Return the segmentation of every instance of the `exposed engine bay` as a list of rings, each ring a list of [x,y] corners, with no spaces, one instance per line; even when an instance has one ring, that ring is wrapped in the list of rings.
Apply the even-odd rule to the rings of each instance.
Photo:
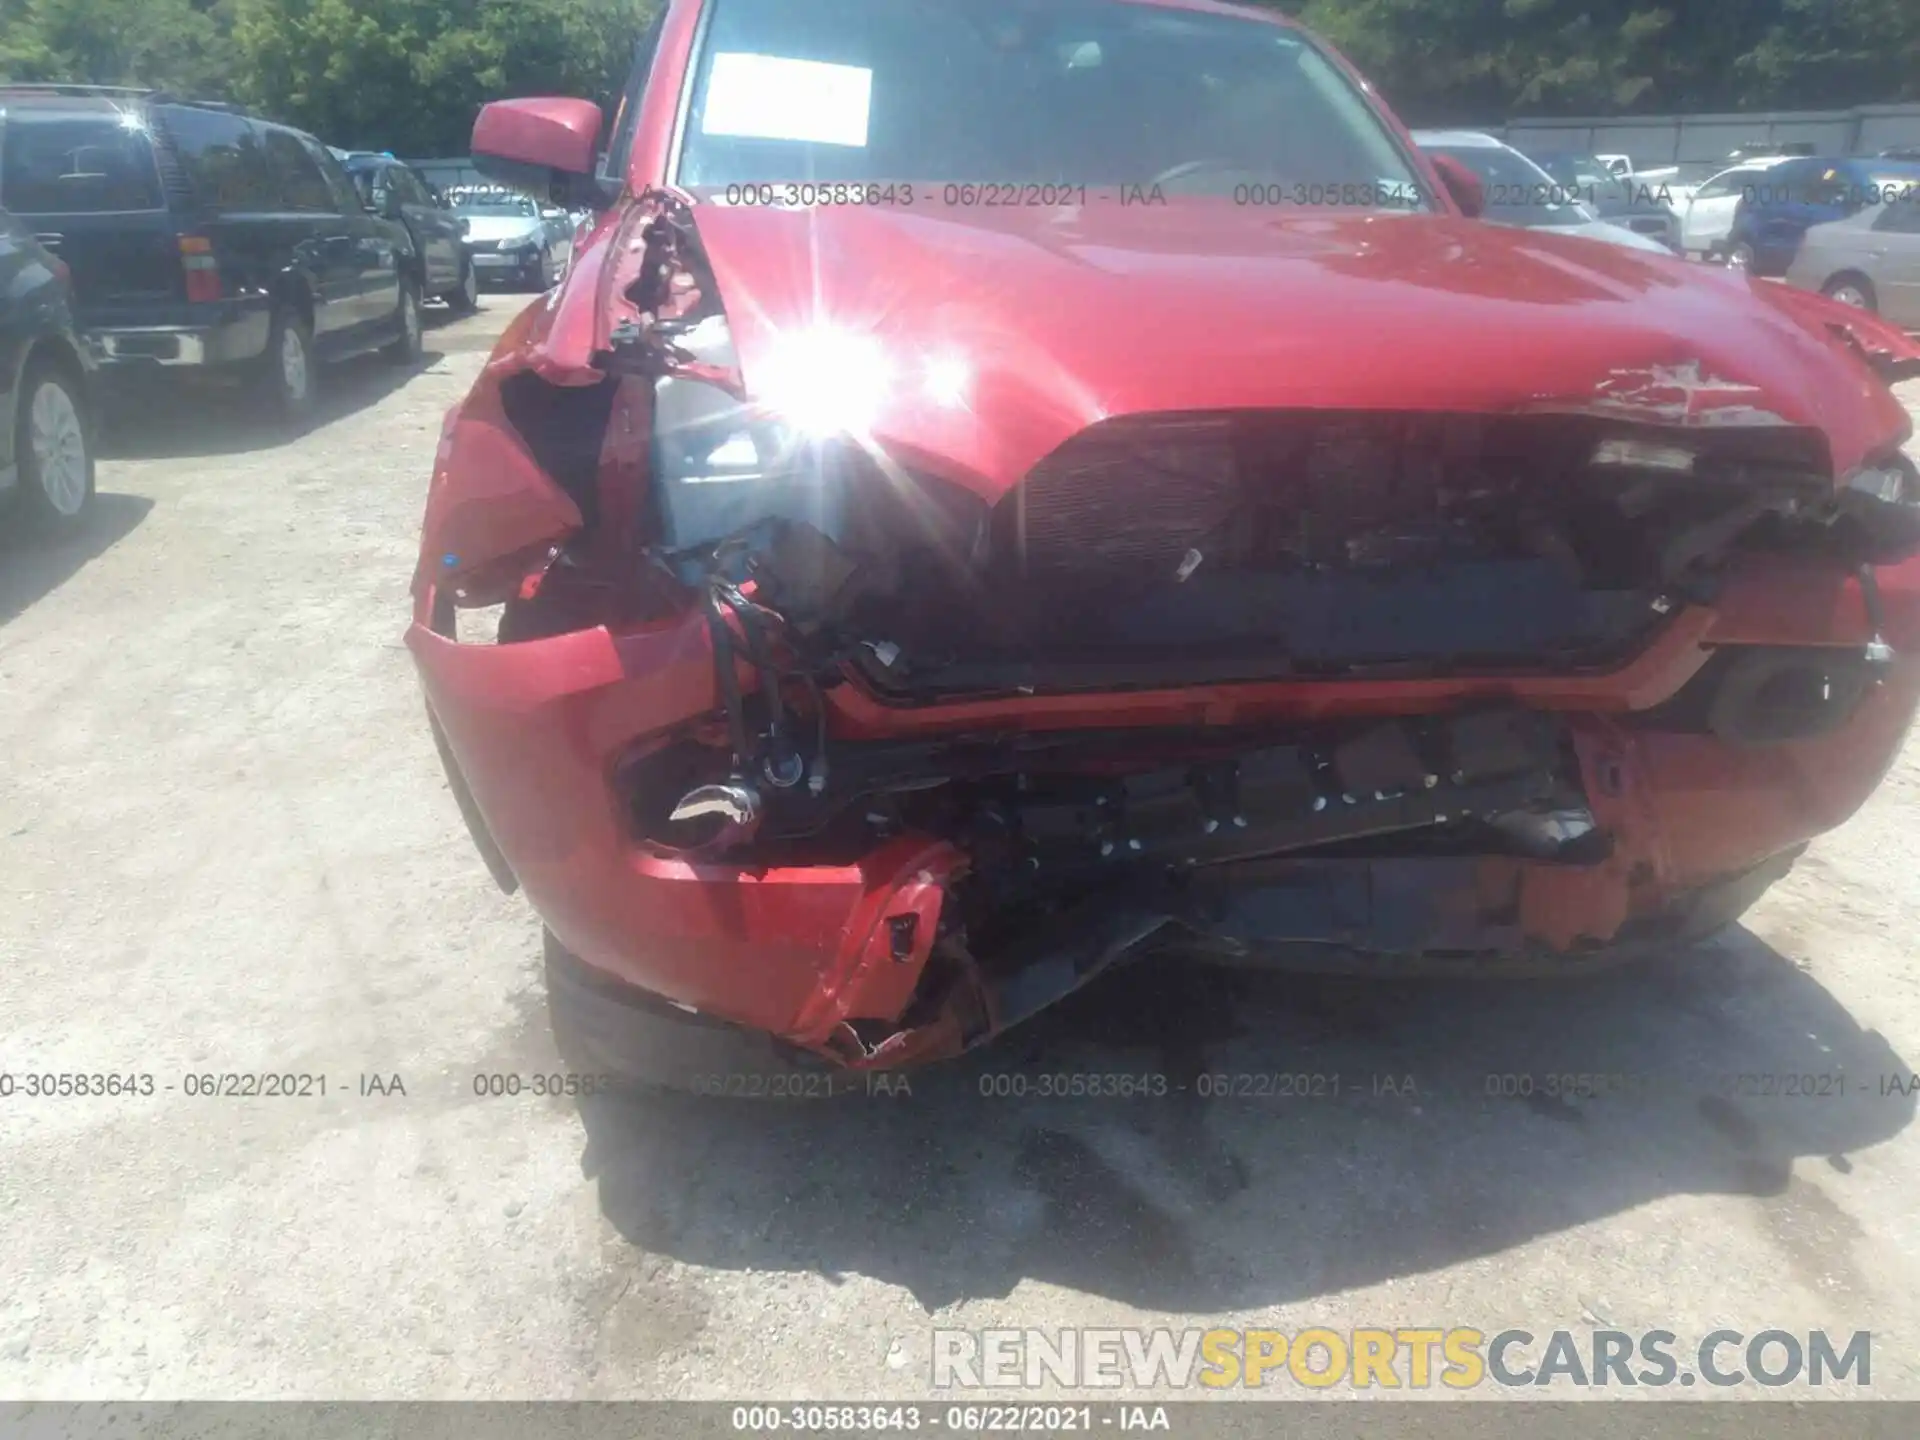
[[[969,738],[935,744],[873,743],[835,747],[832,771],[810,770],[806,783],[781,785],[778,770],[696,784],[713,753],[690,741],[636,758],[622,780],[638,835],[651,842],[702,853],[748,850],[765,863],[825,863],[862,854],[892,834],[916,833],[948,836],[970,859],[961,912],[970,939],[989,948],[1060,905],[1122,889],[1135,900],[1164,886],[1172,892],[1231,877],[1237,864],[1290,853],[1467,855],[1493,853],[1587,864],[1605,856],[1563,728],[1550,717],[1514,709],[1489,709],[1446,718],[1323,728],[1289,744],[1271,735],[1103,732]],[[916,940],[910,929],[895,937],[906,954]]]

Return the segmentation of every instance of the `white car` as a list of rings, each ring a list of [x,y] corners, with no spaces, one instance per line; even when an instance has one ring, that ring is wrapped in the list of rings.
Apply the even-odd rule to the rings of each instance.
[[[1413,131],[1414,142],[1429,153],[1448,156],[1470,168],[1481,180],[1487,198],[1482,218],[1492,222],[1599,240],[1629,248],[1671,256],[1673,252],[1657,241],[1625,227],[1602,221],[1579,200],[1579,187],[1562,184],[1518,150],[1483,132],[1452,130]]]
[[[1758,184],[1776,166],[1793,157],[1769,156],[1745,160],[1712,176],[1692,191],[1684,202],[1675,199],[1682,221],[1682,244],[1689,257],[1707,258],[1717,253],[1730,236],[1740,200],[1747,191]]]

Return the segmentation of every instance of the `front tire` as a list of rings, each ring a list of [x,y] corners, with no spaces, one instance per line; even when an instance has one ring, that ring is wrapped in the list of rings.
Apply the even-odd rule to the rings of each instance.
[[[397,312],[399,331],[395,339],[381,353],[390,363],[403,366],[415,363],[421,355],[423,346],[423,327],[420,285],[412,277],[403,277],[401,281],[399,306]]]
[[[297,312],[284,307],[273,314],[267,356],[268,364],[263,379],[276,419],[286,428],[298,430],[310,421],[314,410],[318,377],[311,325]]]
[[[1861,275],[1849,273],[1834,277],[1822,288],[1825,295],[1842,303],[1872,312],[1877,311],[1877,295],[1870,281]]]
[[[470,259],[462,258],[459,285],[443,297],[455,315],[471,315],[479,309],[478,283],[476,271]]]
[[[54,365],[39,362],[29,367],[20,393],[14,431],[16,456],[24,499],[33,521],[58,533],[81,526],[95,494],[95,463],[85,400],[74,379]]]

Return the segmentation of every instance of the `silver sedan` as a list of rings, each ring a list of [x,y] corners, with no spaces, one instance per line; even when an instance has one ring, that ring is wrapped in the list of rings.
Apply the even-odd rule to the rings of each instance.
[[[1867,208],[1847,218],[1810,227],[1785,277],[1789,283],[1877,312],[1895,324],[1920,331],[1920,187],[1912,193]]]

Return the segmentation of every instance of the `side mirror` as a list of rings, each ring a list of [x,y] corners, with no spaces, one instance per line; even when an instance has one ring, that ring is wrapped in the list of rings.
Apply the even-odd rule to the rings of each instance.
[[[1431,155],[1429,159],[1455,204],[1466,218],[1477,218],[1485,212],[1486,205],[1484,185],[1478,175],[1463,163],[1448,155]]]
[[[601,109],[590,101],[556,97],[541,97],[492,102],[481,108],[473,129],[470,149],[475,167],[490,179],[555,205],[583,200],[596,205],[605,203],[593,176],[602,119]]]

